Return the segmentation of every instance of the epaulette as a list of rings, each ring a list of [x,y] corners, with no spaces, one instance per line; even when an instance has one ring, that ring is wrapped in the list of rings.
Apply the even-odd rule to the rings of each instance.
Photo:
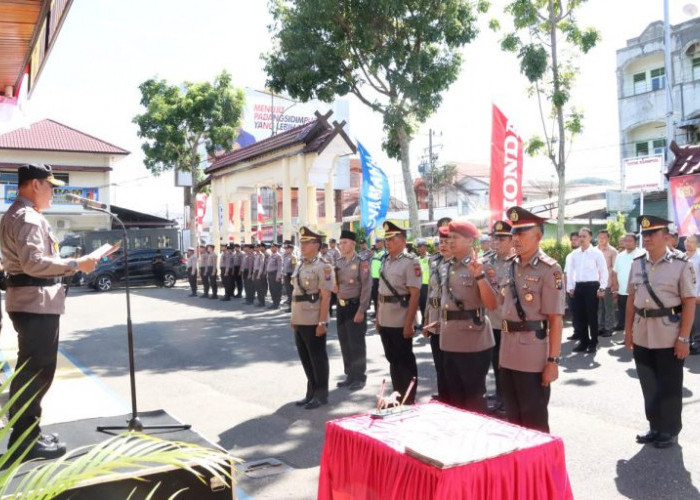
[[[504,260],[508,261],[511,261],[515,259],[517,256],[517,254],[514,254],[509,256]]]
[[[405,252],[399,255],[403,256],[411,260],[413,260],[417,258],[414,254],[410,253],[405,253]]]
[[[642,253],[642,254],[634,258],[633,260],[638,260],[642,259],[646,257],[646,253]]]
[[[471,256],[465,256],[461,261],[461,263],[466,265],[470,263],[471,261]]]
[[[24,210],[24,222],[31,224],[39,225],[41,222],[41,214],[32,207],[27,206]]]
[[[547,265],[551,267],[551,266],[557,264],[557,260],[545,254],[541,254],[538,258],[540,261]]]
[[[681,252],[671,252],[671,259],[679,260],[682,261],[687,262],[688,260],[687,256]]]
[[[442,254],[441,254],[438,252],[430,256],[430,260],[433,261],[439,260],[442,258]]]

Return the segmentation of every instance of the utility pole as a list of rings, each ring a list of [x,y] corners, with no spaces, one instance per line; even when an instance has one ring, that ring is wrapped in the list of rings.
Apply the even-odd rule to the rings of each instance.
[[[432,129],[429,129],[429,150],[428,152],[429,156],[428,169],[429,167],[428,184],[428,221],[431,222],[434,220],[434,197],[433,193],[434,177],[434,167],[433,144],[433,135],[434,133]]]

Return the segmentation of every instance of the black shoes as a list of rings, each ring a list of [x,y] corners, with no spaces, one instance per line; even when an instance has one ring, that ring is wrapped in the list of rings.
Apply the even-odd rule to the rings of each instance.
[[[231,298],[229,297],[224,297],[219,300],[223,301],[231,301]]]
[[[327,404],[327,400],[323,400],[316,398],[312,398],[312,399],[308,401],[304,407],[304,409],[308,410],[315,409],[319,407]]]
[[[659,433],[654,441],[654,447],[661,449],[669,448],[670,447],[677,443],[677,436],[672,434],[664,433]]]
[[[57,434],[47,435],[45,434],[40,436],[36,443],[33,444],[24,458],[24,460],[41,459],[54,459],[64,455],[66,452],[66,447],[64,443],[60,442]],[[24,452],[24,449],[19,449],[14,453],[17,458]]]
[[[346,377],[346,379],[337,383],[336,386],[339,388],[347,387],[351,385],[353,381],[348,377]]]
[[[599,333],[599,337],[610,337],[613,335],[613,331],[611,330],[600,330]]]
[[[365,383],[366,382],[357,380],[352,382],[348,385],[348,389],[351,391],[355,391],[363,389],[365,387]]]
[[[309,403],[312,399],[312,397],[308,396],[310,397],[306,397],[303,399],[295,402],[294,404],[299,407],[304,406]]]
[[[200,298],[209,298],[208,294],[203,294],[205,295],[201,295]]]
[[[585,351],[588,353],[595,353],[597,350],[597,343],[595,344],[591,344],[587,346]]]
[[[668,448],[677,443],[677,436],[669,433],[661,433],[657,431],[651,430],[645,434],[637,435],[636,438],[636,442],[640,444],[645,444],[652,443],[656,448],[663,449]]]
[[[642,444],[651,443],[655,441],[659,433],[658,432],[653,430],[649,430],[647,433],[638,435],[636,437],[636,442],[640,444]]]
[[[586,343],[580,342],[573,348],[572,352],[584,352],[587,350],[588,346]]]
[[[189,297],[196,297],[197,295],[196,293],[192,293],[187,296]]]
[[[567,340],[580,340],[580,336],[576,334],[574,334],[568,337],[567,336]]]

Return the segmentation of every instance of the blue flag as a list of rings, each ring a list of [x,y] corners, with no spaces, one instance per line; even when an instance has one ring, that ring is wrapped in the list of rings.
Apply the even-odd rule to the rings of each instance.
[[[387,176],[376,164],[371,156],[367,151],[362,144],[358,142],[358,149],[360,153],[362,168],[362,186],[360,199],[361,221],[362,226],[368,234],[383,222],[386,217],[389,205],[390,195],[389,185]]]

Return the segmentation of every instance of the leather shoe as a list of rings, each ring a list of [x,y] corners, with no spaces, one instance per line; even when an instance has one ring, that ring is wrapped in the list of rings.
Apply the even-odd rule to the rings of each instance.
[[[658,432],[653,430],[649,430],[646,434],[641,434],[636,436],[636,442],[640,444],[642,444],[651,443],[655,441],[659,433]]]
[[[603,331],[599,332],[599,337],[611,337],[613,334],[612,330],[601,330]]]
[[[352,379],[348,377],[346,377],[346,379],[337,383],[336,386],[336,387],[341,388],[349,386],[353,383]]]
[[[586,343],[580,342],[573,348],[572,352],[583,352],[587,350],[588,346]]]
[[[654,447],[661,449],[669,448],[674,445],[677,441],[677,436],[672,434],[664,433],[659,433],[654,441]]]
[[[579,340],[581,336],[574,334],[568,337],[567,336],[567,340]]]
[[[327,401],[324,401],[317,398],[313,398],[303,407],[308,410],[315,409],[323,405],[327,405]]]
[[[589,353],[595,353],[597,350],[597,344],[591,344],[586,347],[586,352]]]
[[[355,381],[351,382],[348,386],[349,391],[355,391],[363,389],[365,386],[365,382],[361,381],[357,380],[359,381]]]
[[[66,453],[66,447],[64,443],[52,441],[53,436],[45,436],[50,439],[46,439],[43,435],[30,449],[25,458],[25,460],[36,459],[52,459],[60,457]]]
[[[310,397],[305,397],[304,399],[296,401],[294,404],[299,407],[304,406],[309,403],[312,399],[312,397],[308,396]]]

